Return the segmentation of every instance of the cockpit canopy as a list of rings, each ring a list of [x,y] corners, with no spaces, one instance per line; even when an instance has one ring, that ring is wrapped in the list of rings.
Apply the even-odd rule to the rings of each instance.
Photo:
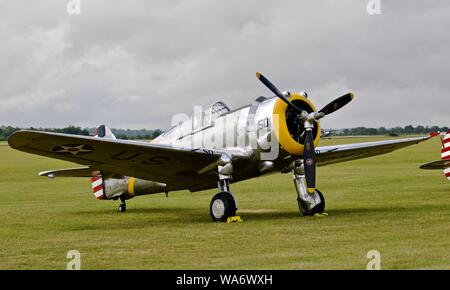
[[[201,112],[195,112],[191,115],[189,119],[182,122],[162,134],[163,137],[167,137],[169,138],[174,136],[177,138],[183,137],[202,130],[207,127],[212,126],[217,118],[231,111],[229,107],[223,102],[219,101],[207,107]],[[177,128],[177,130],[173,129]]]
[[[230,108],[223,102],[219,101],[210,106],[206,107],[204,111],[203,110],[202,123],[202,127],[210,126],[218,117],[229,112],[230,112]]]

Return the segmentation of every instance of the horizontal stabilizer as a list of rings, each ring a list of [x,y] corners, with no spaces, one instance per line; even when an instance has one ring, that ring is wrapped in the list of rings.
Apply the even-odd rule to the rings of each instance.
[[[59,177],[92,177],[96,170],[90,167],[83,167],[79,168],[72,168],[68,169],[54,170],[39,172],[39,176],[46,176],[50,178]]]
[[[450,160],[437,160],[439,161],[435,161],[424,164],[419,167],[422,169],[444,169],[450,167]]]

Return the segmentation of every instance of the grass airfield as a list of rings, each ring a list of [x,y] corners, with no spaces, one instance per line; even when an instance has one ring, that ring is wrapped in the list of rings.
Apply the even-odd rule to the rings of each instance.
[[[238,200],[243,223],[212,223],[209,216],[209,204],[215,190],[192,193],[185,191],[170,193],[167,199],[164,194],[140,197],[127,201],[127,213],[117,213],[118,201],[97,201],[92,194],[89,180],[81,178],[50,179],[36,176],[38,171],[74,167],[74,164],[28,154],[10,149],[4,141],[0,145],[0,269],[66,269],[68,250],[78,250],[81,254],[81,269],[365,269],[369,260],[366,256],[369,250],[377,250],[381,253],[381,269],[450,269],[450,184],[440,171],[428,171],[417,169],[420,164],[440,158],[440,140],[434,139],[385,155],[318,168],[318,188],[325,194],[327,218],[299,217],[296,196],[291,174],[278,174],[233,184],[232,189]],[[379,140],[384,138],[344,138],[321,141],[321,145]]]

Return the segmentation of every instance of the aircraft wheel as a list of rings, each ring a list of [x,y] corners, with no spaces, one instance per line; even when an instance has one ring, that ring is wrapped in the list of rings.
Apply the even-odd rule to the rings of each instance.
[[[325,207],[325,200],[323,195],[317,188],[316,191],[318,194],[320,198],[321,202],[315,206],[315,207],[308,211],[306,210],[302,210],[302,215],[307,216],[312,216],[317,213],[320,214],[324,213]]]
[[[118,211],[121,212],[125,212],[126,210],[126,204],[120,204],[118,208]]]
[[[223,221],[221,222],[227,221],[228,217],[235,216],[237,208],[233,196],[228,192],[220,192],[213,197],[210,204],[210,214],[214,222],[215,221]]]

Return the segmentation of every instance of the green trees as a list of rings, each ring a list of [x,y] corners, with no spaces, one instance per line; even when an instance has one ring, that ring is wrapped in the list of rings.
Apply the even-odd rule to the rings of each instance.
[[[8,127],[3,126],[1,127],[0,128],[0,140],[6,140],[10,135],[16,131],[20,130],[21,129],[17,127],[7,126]]]
[[[409,125],[403,127],[384,128],[386,127],[373,128],[359,127],[349,129],[337,130],[334,135],[346,136],[367,135],[387,135],[391,136],[408,135],[418,135],[427,134],[431,132],[436,132],[438,131],[443,132],[447,132],[450,128],[446,126],[442,127],[436,126],[424,126],[420,125],[416,127]]]
[[[442,127],[436,126],[424,126],[420,125],[415,127],[411,125],[400,127],[387,128],[383,127],[375,128],[359,127],[342,129],[333,131],[333,135],[342,136],[373,135],[387,135],[391,136],[408,135],[421,135],[439,131],[446,132],[450,129],[446,126]],[[89,136],[90,135],[95,135],[95,128],[83,128],[70,125],[63,128],[36,128],[32,127],[28,128],[23,128],[8,126],[0,126],[0,140],[6,140],[13,133],[21,129],[46,131],[51,132]],[[144,139],[149,140],[154,139],[160,135],[163,131],[159,129],[153,130],[142,129],[138,130],[128,129],[111,129],[118,139]]]
[[[31,130],[35,130],[68,134],[81,135],[87,136],[91,135],[95,135],[96,128],[83,128],[70,125],[63,128],[33,128],[35,127],[24,128],[8,126],[0,126],[0,140],[4,141],[14,132],[22,129]],[[161,134],[162,130],[158,129],[154,130],[140,129],[141,130],[123,129],[111,129],[118,139],[145,139],[150,140],[155,138]]]
[[[82,129],[81,127],[77,127],[73,126],[70,125],[70,126],[64,128],[58,129],[50,129],[51,131],[59,133],[71,134],[78,135],[82,135],[89,136],[90,132],[86,129]],[[44,131],[48,131],[50,130],[46,130]]]

